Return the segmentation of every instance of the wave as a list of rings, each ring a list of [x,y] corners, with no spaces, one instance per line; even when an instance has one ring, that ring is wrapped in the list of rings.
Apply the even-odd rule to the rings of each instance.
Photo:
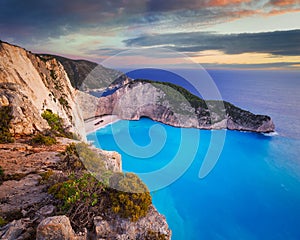
[[[275,131],[273,132],[267,133],[263,133],[263,135],[271,137],[276,136],[280,135],[279,134],[279,133]]]

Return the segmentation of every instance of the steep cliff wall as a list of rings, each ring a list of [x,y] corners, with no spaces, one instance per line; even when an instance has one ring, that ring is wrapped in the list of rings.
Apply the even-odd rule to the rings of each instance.
[[[54,216],[62,213],[59,210],[61,201],[57,201],[54,196],[49,194],[48,188],[57,181],[63,181],[76,171],[76,177],[84,176],[87,171],[78,161],[72,163],[73,160],[78,158],[82,161],[83,156],[79,157],[76,152],[67,149],[72,147],[73,140],[62,138],[57,138],[57,143],[50,146],[40,145],[36,146],[24,136],[48,129],[49,125],[41,116],[45,109],[49,109],[63,118],[66,128],[80,136],[82,140],[86,138],[83,120],[79,106],[76,101],[77,97],[84,96],[83,99],[88,107],[84,109],[87,116],[97,110],[98,99],[74,89],[71,84],[67,74],[70,74],[74,81],[80,80],[85,76],[80,74],[77,80],[70,69],[66,70],[62,64],[56,58],[32,54],[24,49],[0,41],[0,110],[5,109],[9,106],[12,110],[12,119],[9,124],[11,133],[15,136],[19,136],[14,143],[0,144],[0,168],[1,172],[0,181],[0,239],[33,239],[36,235],[38,239],[49,239],[54,236],[60,239],[67,237],[63,233],[70,233],[67,239],[88,239],[88,235],[95,234],[95,238],[101,239],[109,234],[110,239],[149,239],[152,235],[163,236],[167,239],[171,239],[171,232],[167,224],[165,217],[159,214],[151,204],[147,215],[134,222],[129,219],[116,218],[115,213],[106,207],[100,208],[106,196],[109,203],[109,191],[115,193],[114,189],[107,190],[97,201],[83,211],[77,212],[79,208],[73,213],[86,216],[94,221],[90,228],[79,235],[74,233],[68,218],[64,216],[65,222],[69,223],[67,227],[61,220],[62,216]],[[103,171],[120,172],[122,168],[121,156],[115,152],[109,152],[87,146],[84,152],[92,164],[98,163],[90,151],[97,153],[104,165]],[[120,86],[127,80],[126,76],[118,79],[114,82],[114,86]],[[82,63],[74,61],[75,67],[75,74]],[[50,218],[58,220],[56,225],[48,224]],[[46,231],[36,231],[38,224]],[[88,103],[95,104],[96,108],[92,109]],[[71,67],[73,60],[67,60]],[[79,207],[88,206],[85,204],[80,204]],[[102,227],[105,223],[108,228]],[[69,220],[75,219],[75,215]],[[95,209],[97,203],[99,208]]]
[[[186,90],[178,86],[170,84],[164,84],[141,80],[137,80],[124,86],[110,96],[100,97],[95,115],[99,116],[109,114],[114,114],[123,119],[133,120],[137,120],[143,117],[148,117],[156,121],[162,122],[173,126],[182,127],[190,127],[202,129],[226,129],[260,132],[270,132],[274,131],[274,124],[269,116],[261,115],[256,115],[248,111],[243,110],[227,102],[219,101],[205,101],[193,95]]]
[[[40,115],[45,109],[49,109],[58,114],[64,121],[66,127],[71,131],[78,135],[80,138],[85,139],[85,132],[82,117],[78,106],[75,101],[76,90],[72,88],[68,77],[62,65],[54,58],[48,60],[37,56],[19,47],[2,42],[0,42],[0,97],[2,100],[2,105],[8,105],[12,106],[13,112],[13,119],[11,123],[11,132],[15,135],[27,135],[32,134],[37,131],[42,131],[49,128],[47,123]]]

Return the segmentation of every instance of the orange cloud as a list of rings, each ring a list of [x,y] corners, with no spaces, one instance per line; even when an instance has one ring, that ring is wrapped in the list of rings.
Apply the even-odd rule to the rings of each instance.
[[[300,1],[298,0],[272,0],[270,3],[277,6],[282,6],[295,5],[300,3]]]
[[[264,15],[270,16],[282,14],[293,12],[299,12],[300,10],[300,8],[295,8],[297,9],[279,9],[281,10],[276,9],[272,10],[269,12]]]

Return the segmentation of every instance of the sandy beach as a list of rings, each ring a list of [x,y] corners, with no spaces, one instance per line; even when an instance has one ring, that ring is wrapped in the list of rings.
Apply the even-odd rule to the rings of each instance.
[[[120,118],[116,115],[105,115],[107,116],[98,117],[91,119],[85,121],[85,126],[86,134],[89,134],[108,125],[120,120]]]

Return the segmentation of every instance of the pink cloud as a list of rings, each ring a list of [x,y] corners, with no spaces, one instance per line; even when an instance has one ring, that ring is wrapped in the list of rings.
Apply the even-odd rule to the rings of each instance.
[[[252,0],[209,0],[208,4],[206,5],[211,6],[220,6],[235,5],[243,3],[247,3],[251,1]]]

